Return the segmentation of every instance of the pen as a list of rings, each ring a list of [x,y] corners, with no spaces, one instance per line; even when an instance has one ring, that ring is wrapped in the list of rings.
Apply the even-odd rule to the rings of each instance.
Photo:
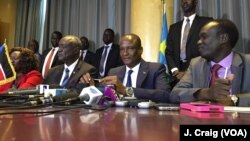
[[[94,81],[101,82],[101,79],[97,79],[93,78]]]
[[[226,79],[227,78],[228,68],[227,66],[225,69],[224,79]]]

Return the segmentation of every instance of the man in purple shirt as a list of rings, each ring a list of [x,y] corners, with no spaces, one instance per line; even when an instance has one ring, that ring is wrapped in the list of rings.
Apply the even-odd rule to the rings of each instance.
[[[238,101],[236,94],[250,93],[250,87],[246,85],[250,84],[250,71],[246,70],[250,67],[250,56],[245,54],[235,53],[237,52],[232,51],[239,38],[239,33],[237,28],[234,23],[229,20],[222,19],[220,20],[214,20],[210,22],[203,26],[199,34],[198,48],[201,55],[201,57],[197,57],[191,60],[190,66],[185,74],[178,84],[174,87],[171,93],[170,100],[175,103],[179,103],[199,101],[211,102],[215,104],[226,105],[236,105]],[[219,66],[215,71],[215,66]]]

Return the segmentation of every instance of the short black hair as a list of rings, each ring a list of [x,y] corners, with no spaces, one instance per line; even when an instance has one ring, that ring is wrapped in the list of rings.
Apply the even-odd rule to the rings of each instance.
[[[79,39],[84,39],[85,40],[87,45],[86,44],[86,49],[90,48],[89,47],[89,41],[87,37],[83,36]]]
[[[230,43],[230,44],[233,48],[236,44],[239,38],[239,32],[235,24],[231,21],[227,19],[216,19],[218,20],[213,20],[217,23],[219,24],[216,26],[218,31],[218,34],[224,34],[224,33],[228,34]]]
[[[62,33],[59,31],[55,31],[51,34],[56,34],[59,38],[60,40],[63,36]]]
[[[34,49],[34,53],[37,53],[39,49],[39,44],[37,40],[33,39],[29,41],[28,44],[31,42],[33,42],[35,45]]]
[[[115,33],[113,29],[109,28],[107,28],[107,30],[106,28],[104,32],[107,31],[111,32],[113,37],[115,36]]]

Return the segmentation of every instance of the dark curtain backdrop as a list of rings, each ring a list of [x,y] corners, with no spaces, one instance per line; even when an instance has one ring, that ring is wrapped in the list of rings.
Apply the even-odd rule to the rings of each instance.
[[[32,38],[37,39],[37,41],[40,37],[39,34],[39,27],[41,26],[40,19],[41,1],[42,0],[18,0],[17,3],[17,12],[16,23],[15,42],[15,46],[21,46],[23,47],[27,45],[28,41]]]
[[[93,51],[102,45],[102,38],[103,30],[108,27],[113,29],[117,35],[115,40],[118,41],[119,37],[125,33],[130,32],[130,0],[18,0],[18,7],[17,12],[15,44],[17,46],[25,46],[30,39],[33,38],[37,39],[40,43],[41,47],[40,52],[44,49],[50,46],[50,35],[55,30],[61,31],[64,35],[71,34],[78,36],[87,36],[91,42],[91,50]],[[227,18],[233,20],[236,24],[240,33],[240,38],[235,49],[236,51],[250,53],[250,14],[250,0],[199,0],[199,5],[197,11],[198,14],[204,16],[210,16],[214,18]],[[181,20],[183,15],[182,14],[180,6],[180,0],[174,0],[174,22]],[[46,11],[45,17],[40,16]],[[46,9],[44,9],[45,5],[44,2],[47,2]]]
[[[93,51],[103,45],[102,39],[103,31],[107,28],[111,28],[115,31],[116,35],[116,42],[118,42],[120,36],[130,31],[130,0],[23,0],[18,1],[17,25],[15,45],[24,46],[31,38],[35,38],[39,41],[41,46],[40,52],[46,48],[51,47],[50,39],[51,33],[56,30],[61,31],[65,35],[69,34],[79,36],[77,37],[85,36],[89,38],[91,47],[89,48]],[[42,13],[44,9],[46,11],[45,18],[43,24],[36,24],[36,22],[43,20]],[[46,6],[43,5],[45,1],[47,1]],[[42,8],[46,7],[46,9]],[[30,22],[28,21],[33,20]]]

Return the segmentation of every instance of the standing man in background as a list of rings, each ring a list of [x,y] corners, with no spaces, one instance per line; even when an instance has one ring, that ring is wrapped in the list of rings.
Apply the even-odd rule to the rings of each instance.
[[[95,54],[87,49],[89,49],[89,41],[87,37],[83,36],[80,38],[82,45],[80,48],[80,55],[79,59],[84,61],[94,66]]]
[[[184,13],[184,16],[183,20],[176,23],[170,26],[169,33],[167,39],[167,47],[165,53],[169,70],[173,77],[174,77],[174,82],[170,85],[172,85],[172,87],[179,81],[184,74],[188,67],[191,59],[200,55],[198,51],[197,44],[197,42],[199,38],[199,32],[203,25],[212,20],[212,18],[208,17],[201,17],[196,14],[196,7],[198,3],[198,0],[181,0],[181,6]]]
[[[107,30],[106,28],[103,34],[103,38],[104,46],[96,50],[96,55],[97,59],[96,64],[96,68],[99,68],[99,76],[101,77],[105,77],[108,73],[111,68],[117,67],[123,65],[122,61],[120,57],[120,50],[119,45],[115,44],[114,45],[114,40],[115,34],[113,30],[109,28]]]
[[[43,52],[41,60],[40,69],[42,73],[43,78],[45,78],[47,75],[48,70],[53,67],[60,64],[63,64],[63,62],[59,61],[58,58],[57,53],[59,49],[59,42],[62,37],[63,36],[61,32],[57,31],[54,31],[51,36],[51,40],[52,48],[48,48]]]

